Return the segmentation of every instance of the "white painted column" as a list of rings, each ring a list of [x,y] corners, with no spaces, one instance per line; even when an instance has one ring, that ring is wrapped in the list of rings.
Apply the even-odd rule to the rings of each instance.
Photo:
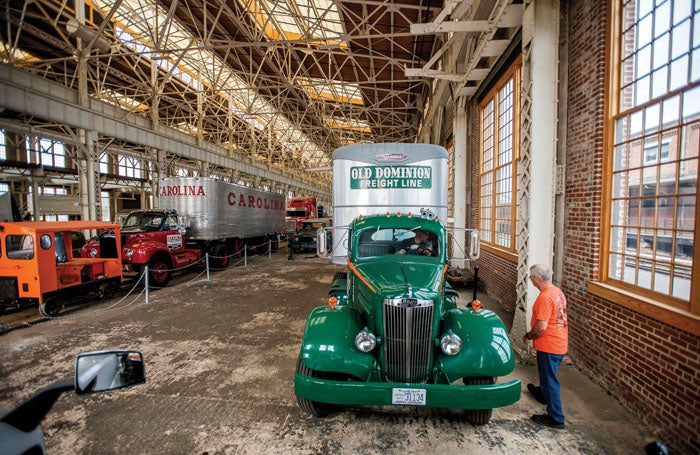
[[[453,123],[454,141],[454,181],[453,216],[454,220],[453,225],[454,228],[467,228],[466,223],[467,213],[466,213],[468,181],[467,174],[467,120],[466,109],[461,102],[455,108]],[[458,267],[464,267],[468,265],[464,261],[466,255],[464,251],[466,247],[465,236],[459,236],[455,235],[452,239],[452,246],[451,265]]]
[[[556,174],[557,124],[558,101],[557,96],[558,76],[559,0],[534,0],[526,7],[523,17],[523,49],[531,45],[531,55],[528,67],[522,70],[530,72],[531,90],[531,125],[530,130],[531,138],[530,151],[522,150],[523,154],[529,153],[529,198],[521,202],[519,209],[525,216],[528,231],[527,248],[519,259],[527,268],[538,263],[553,267]],[[529,329],[533,303],[540,292],[529,282],[528,274],[517,277],[527,281],[526,290],[525,311],[516,310],[511,335],[514,347],[526,356],[529,351],[522,343],[522,335]]]
[[[90,130],[86,130],[85,135],[86,165],[87,183],[88,209],[88,220],[96,220],[97,210],[97,203],[101,201],[99,197],[100,191],[98,183],[98,177],[99,167],[96,163],[96,159],[95,140],[97,136],[96,132]]]

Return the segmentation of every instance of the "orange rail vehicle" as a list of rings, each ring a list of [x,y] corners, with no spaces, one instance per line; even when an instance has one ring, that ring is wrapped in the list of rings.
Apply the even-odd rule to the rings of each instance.
[[[72,296],[96,292],[103,298],[111,298],[122,282],[121,240],[118,225],[96,221],[60,221],[56,222],[0,222],[0,310],[38,303],[40,313],[45,316],[56,316]],[[83,232],[90,230],[107,231],[109,235],[100,235],[100,257],[79,257]]]

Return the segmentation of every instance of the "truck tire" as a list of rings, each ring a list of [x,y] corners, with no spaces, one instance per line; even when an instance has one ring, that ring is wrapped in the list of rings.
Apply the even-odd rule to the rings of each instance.
[[[230,259],[229,254],[227,250],[225,245],[219,243],[219,244],[214,245],[211,249],[210,255],[212,256],[213,268],[224,269],[229,265]]]
[[[316,402],[296,395],[297,403],[302,410],[311,414],[316,417],[324,417],[331,413],[341,409],[340,405]],[[321,378],[322,374],[307,367],[298,358],[296,369],[296,373],[312,377]]]
[[[113,298],[116,293],[117,287],[115,283],[111,281],[101,284],[99,291],[99,295],[100,299],[109,299]]]
[[[57,296],[53,296],[46,299],[39,305],[39,311],[42,316],[47,317],[54,317],[60,312],[63,307],[63,304]]]
[[[467,421],[474,425],[484,425],[488,423],[492,416],[492,409],[465,409]],[[490,385],[495,383],[495,378],[491,377],[464,377],[463,381],[465,385]]]
[[[171,278],[170,262],[163,254],[159,254],[152,257],[148,264],[149,278],[149,285],[152,287],[165,287]]]

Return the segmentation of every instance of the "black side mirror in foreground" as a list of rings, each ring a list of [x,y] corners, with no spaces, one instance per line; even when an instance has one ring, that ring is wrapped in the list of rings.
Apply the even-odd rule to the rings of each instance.
[[[145,371],[143,358],[141,353],[137,351],[100,351],[79,354],[76,361],[75,378],[75,391],[79,394],[106,391],[140,384],[145,382]]]

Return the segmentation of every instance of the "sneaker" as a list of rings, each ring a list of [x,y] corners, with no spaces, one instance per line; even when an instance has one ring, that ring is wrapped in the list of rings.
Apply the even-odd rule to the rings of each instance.
[[[536,414],[531,417],[531,420],[538,424],[548,426],[554,428],[561,429],[565,428],[565,424],[562,422],[558,422],[553,419],[550,415],[546,414],[540,415]]]
[[[541,391],[540,387],[536,386],[530,383],[526,385],[528,390],[539,403],[543,404],[547,404]]]

